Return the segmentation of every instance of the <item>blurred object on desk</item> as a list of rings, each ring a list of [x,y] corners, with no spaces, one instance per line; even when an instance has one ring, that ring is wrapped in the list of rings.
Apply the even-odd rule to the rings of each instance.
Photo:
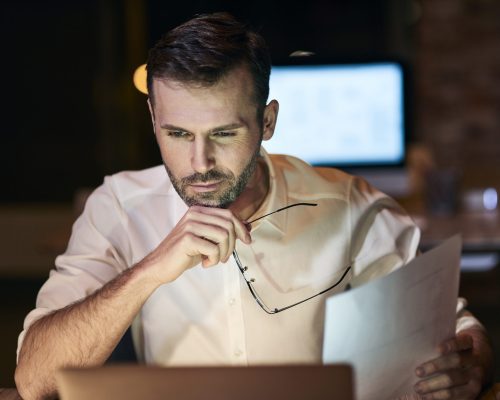
[[[471,212],[492,211],[497,210],[498,206],[498,193],[496,189],[492,187],[487,188],[479,189],[472,189],[464,191],[462,198],[462,206],[463,210]]]
[[[409,178],[412,195],[417,195],[425,192],[427,184],[426,177],[430,171],[435,170],[435,163],[428,147],[421,143],[413,143],[409,146],[408,153],[408,157],[407,161]]]
[[[455,215],[440,216],[425,214],[414,214],[413,218],[422,231],[421,245],[424,250],[433,247],[452,235],[459,233],[462,234],[463,242],[463,249],[464,253],[473,253],[477,255],[481,253],[488,254],[500,253],[500,213],[496,211],[485,211],[481,212],[461,212]],[[498,260],[498,258],[493,257],[492,259]]]
[[[496,171],[486,170],[474,179],[470,178],[470,171],[461,171],[458,158],[461,153],[457,148],[456,144],[439,156],[423,144],[416,144],[409,152],[409,170],[412,188],[410,196],[398,199],[404,208],[408,211],[422,231],[421,246],[423,250],[430,249],[453,235],[461,233],[463,240],[462,270],[472,271],[487,270],[500,264],[500,211],[498,205],[498,193],[500,189],[500,181],[495,181]],[[443,130],[449,133],[450,129]],[[489,179],[486,175],[492,175]]]
[[[427,184],[425,190],[426,207],[430,214],[440,216],[454,215],[458,209],[459,188],[460,182],[460,175],[458,171],[452,168],[448,168],[446,169],[436,169],[427,172],[426,181]]]
[[[49,271],[54,265],[54,261],[57,256],[65,251],[71,232],[72,225],[76,218],[82,213],[87,199],[94,189],[83,187],[77,190],[74,195],[73,203],[66,203],[42,204],[44,203],[1,205],[0,210],[0,251],[2,255],[0,262],[0,276],[5,277],[18,277],[35,278],[47,275]]]
[[[462,233],[464,244],[464,250],[500,250],[500,212],[461,212],[451,216],[437,216],[417,213],[413,215],[415,221],[422,231],[422,243],[424,247],[431,247],[441,242],[447,238],[457,233]]]
[[[0,210],[0,251],[2,255],[0,259],[0,273],[2,277],[31,278],[41,276],[45,277],[53,266],[55,257],[65,249],[70,234],[74,216],[71,204],[21,204],[19,205],[1,205]]]

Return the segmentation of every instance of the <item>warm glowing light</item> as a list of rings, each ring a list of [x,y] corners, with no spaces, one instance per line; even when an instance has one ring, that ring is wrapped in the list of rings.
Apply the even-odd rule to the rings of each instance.
[[[147,95],[148,94],[147,87],[147,77],[146,64],[141,64],[135,71],[133,77],[133,81],[136,88],[141,92]]]

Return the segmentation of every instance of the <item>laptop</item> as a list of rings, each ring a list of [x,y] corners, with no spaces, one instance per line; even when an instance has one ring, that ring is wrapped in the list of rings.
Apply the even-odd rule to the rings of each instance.
[[[324,366],[320,365],[228,367],[161,367],[140,365],[117,364],[101,367],[80,369],[70,368],[59,371],[56,377],[60,400],[130,400],[134,399],[149,400],[165,399],[186,400],[212,399],[221,400],[255,400],[278,399],[295,400],[303,399],[312,400],[353,400],[353,374],[350,366],[342,364]]]

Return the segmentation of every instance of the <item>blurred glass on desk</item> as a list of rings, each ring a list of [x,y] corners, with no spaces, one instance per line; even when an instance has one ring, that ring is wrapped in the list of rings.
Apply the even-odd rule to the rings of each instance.
[[[426,184],[425,193],[426,205],[429,213],[433,215],[447,216],[455,214],[457,212],[459,203],[459,181],[460,174],[454,169],[434,169],[427,172],[426,177]]]

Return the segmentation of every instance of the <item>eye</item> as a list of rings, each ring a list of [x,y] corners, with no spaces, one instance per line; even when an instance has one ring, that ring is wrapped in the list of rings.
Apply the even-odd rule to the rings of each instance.
[[[219,132],[215,132],[214,131],[213,136],[217,137],[221,137],[223,138],[228,137],[232,137],[236,135],[236,133],[235,132],[225,131],[221,131]]]
[[[167,135],[174,138],[186,138],[190,135],[189,134],[188,132],[180,131],[168,131]]]

